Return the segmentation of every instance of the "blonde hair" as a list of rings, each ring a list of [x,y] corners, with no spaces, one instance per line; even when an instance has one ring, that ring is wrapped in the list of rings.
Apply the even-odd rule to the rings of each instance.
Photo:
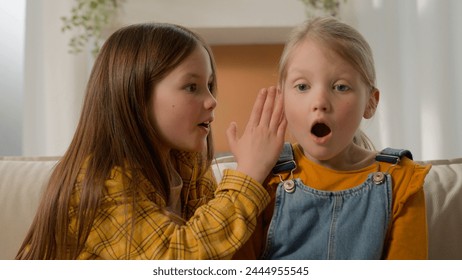
[[[369,45],[363,36],[354,28],[332,17],[318,17],[306,21],[297,27],[292,31],[283,51],[279,64],[279,83],[282,88],[287,75],[287,65],[294,48],[307,39],[314,40],[319,43],[335,52],[352,65],[360,74],[365,82],[370,88],[372,93],[376,88],[376,75],[372,51]],[[364,132],[359,129],[353,140],[354,143],[366,149],[375,150],[374,145]]]

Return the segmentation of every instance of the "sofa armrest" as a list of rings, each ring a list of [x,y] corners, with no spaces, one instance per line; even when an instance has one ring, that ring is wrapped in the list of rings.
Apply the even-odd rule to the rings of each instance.
[[[58,159],[57,157],[0,157],[0,203],[1,207],[0,216],[0,226],[3,228],[0,231],[0,259],[14,259],[15,256],[26,235],[34,216],[39,203],[41,194]]]
[[[462,231],[462,158],[448,160],[441,160],[427,161],[422,163],[432,164],[432,168],[425,179],[424,188],[426,199],[427,218],[429,245],[429,259],[462,259],[462,241],[461,237]]]

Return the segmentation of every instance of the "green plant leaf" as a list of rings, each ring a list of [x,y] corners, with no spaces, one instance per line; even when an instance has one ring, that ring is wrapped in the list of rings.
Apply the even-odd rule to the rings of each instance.
[[[95,54],[99,51],[99,44],[102,40],[101,35],[103,30],[111,21],[120,7],[123,0],[74,0],[75,4],[70,11],[70,17],[63,16],[60,18],[63,24],[61,31],[63,32],[72,31],[77,32],[70,40],[68,44],[70,53],[77,53],[82,52],[90,41],[93,41],[93,48],[92,53]]]

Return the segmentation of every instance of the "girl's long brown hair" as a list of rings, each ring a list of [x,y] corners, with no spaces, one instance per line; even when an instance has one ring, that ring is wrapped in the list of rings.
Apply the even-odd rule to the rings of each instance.
[[[215,64],[210,50],[204,41],[194,33],[182,27],[170,24],[153,23],[127,26],[117,31],[109,37],[103,46],[95,62],[87,85],[85,98],[80,119],[74,136],[68,149],[53,171],[33,222],[16,258],[21,259],[76,259],[83,248],[96,214],[103,192],[103,186],[112,169],[117,166],[129,171],[133,180],[127,190],[127,197],[129,192],[135,193],[136,178],[145,177],[167,202],[169,195],[171,166],[176,163],[169,161],[169,156],[163,155],[158,148],[159,136],[149,121],[149,102],[154,86],[180,63],[198,46],[202,46],[208,51],[212,65],[214,86],[211,92],[215,95],[216,89]],[[71,237],[69,233],[69,223],[70,199],[75,191],[80,191],[80,200],[76,210],[77,221],[77,235]],[[207,141],[207,152],[194,155],[203,169],[202,174],[209,167],[214,153],[210,132]],[[76,187],[77,178],[82,171],[82,166],[86,166],[85,175],[81,183]]]

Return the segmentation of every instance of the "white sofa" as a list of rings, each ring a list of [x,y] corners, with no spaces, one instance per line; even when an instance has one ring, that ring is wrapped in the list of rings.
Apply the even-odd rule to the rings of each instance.
[[[0,157],[0,222],[3,226],[0,230],[0,260],[13,259],[29,227],[39,203],[40,196],[51,171],[59,158],[53,157]],[[433,166],[426,179],[425,186],[427,205],[427,213],[429,240],[429,259],[457,259],[462,260],[462,158],[457,159],[429,161]],[[222,178],[219,172],[228,167],[233,168],[234,163],[230,157],[217,160],[214,167],[218,179]]]

